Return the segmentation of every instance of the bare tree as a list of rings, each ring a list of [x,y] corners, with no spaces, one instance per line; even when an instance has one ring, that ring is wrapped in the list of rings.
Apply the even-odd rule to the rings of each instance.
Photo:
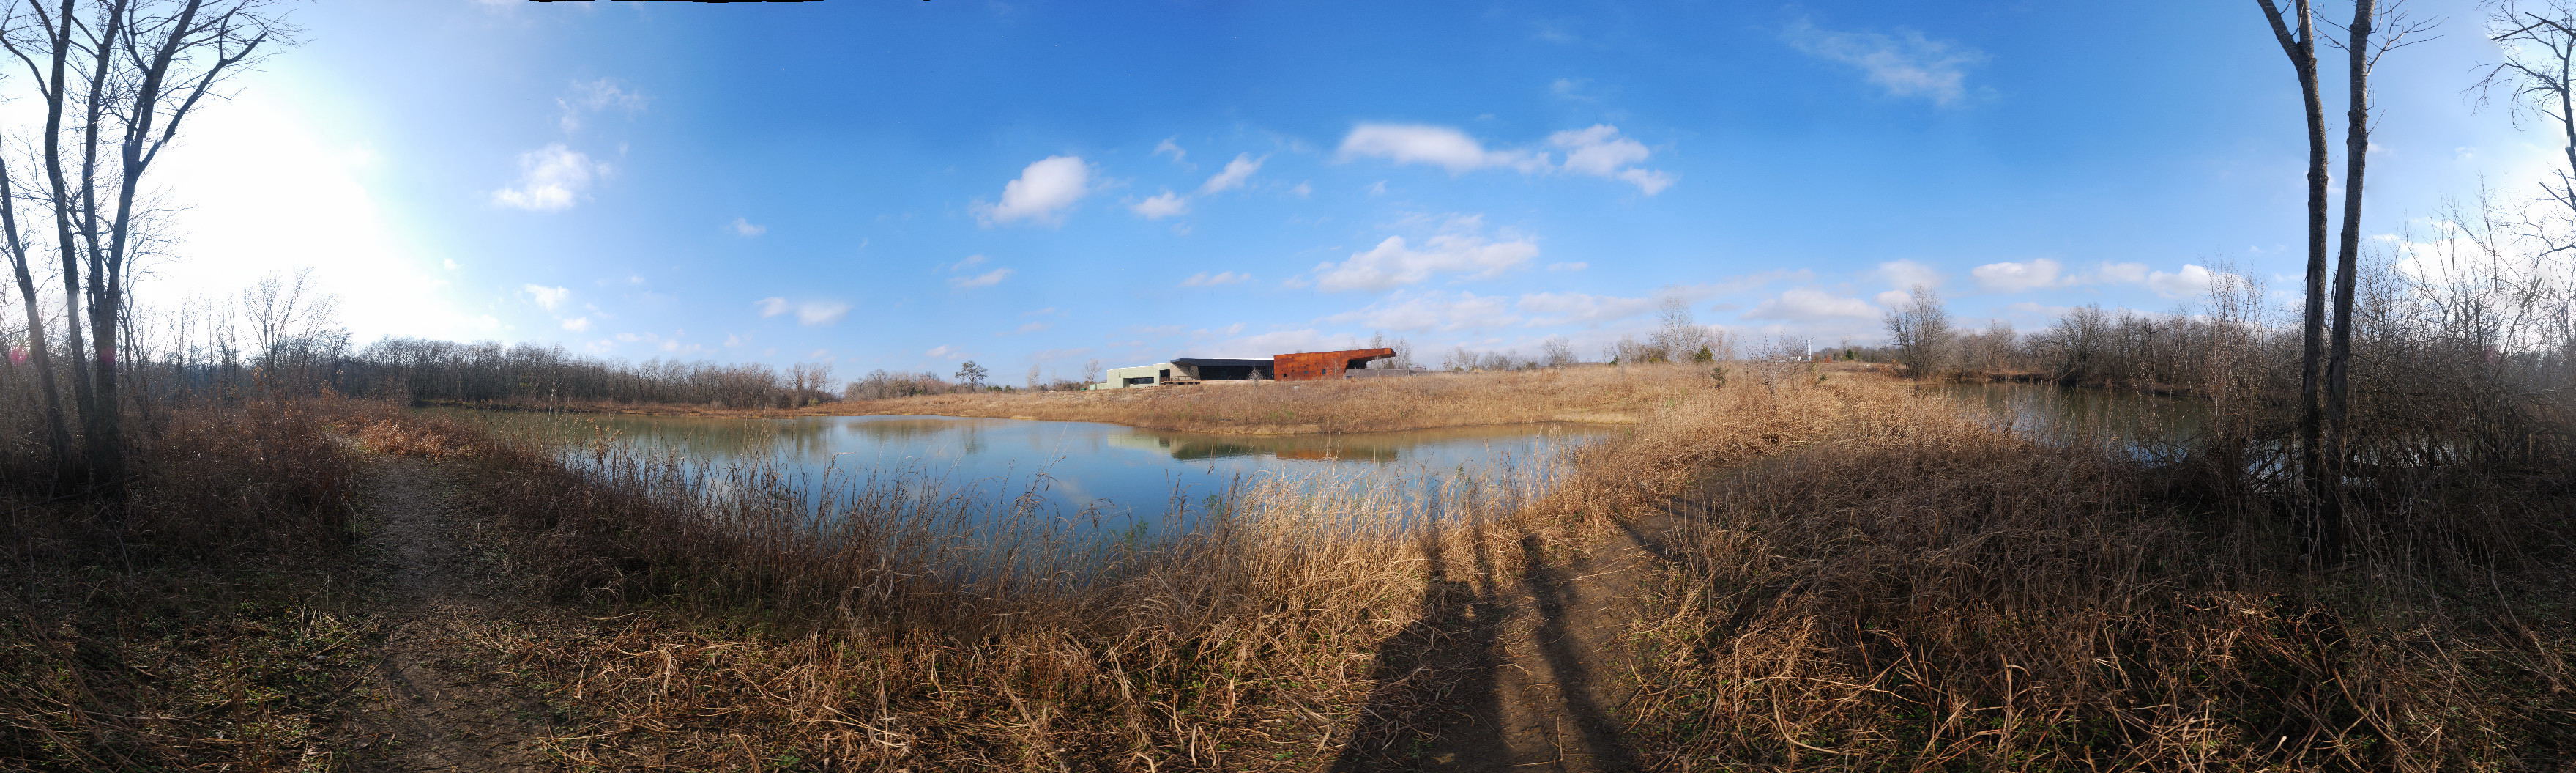
[[[1908,299],[1885,312],[1884,321],[1892,345],[1898,349],[1900,362],[1909,372],[1918,377],[1935,376],[1946,372],[1955,358],[1956,337],[1944,305],[1936,292],[1926,285],[1917,285],[1909,291]]]
[[[1104,378],[1104,373],[1101,361],[1095,358],[1086,361],[1083,372],[1083,380],[1087,383],[1100,383]]]
[[[49,457],[56,463],[58,475],[66,470],[71,456],[69,427],[60,393],[52,348],[47,339],[43,302],[31,272],[28,246],[17,220],[17,195],[12,184],[16,176],[8,166],[4,148],[0,148],[0,231],[5,231],[5,246],[26,318],[29,358],[39,384]]]
[[[2277,41],[2292,63],[2303,103],[2308,143],[2307,262],[2302,338],[2298,436],[2300,468],[2313,496],[2321,485],[2323,407],[2320,394],[2324,338],[2328,225],[2329,149],[2319,81],[2314,13],[2310,0],[2292,0],[2296,19],[2289,19],[2273,0],[2257,0]]]
[[[988,375],[988,370],[982,366],[970,360],[963,363],[955,375],[956,379],[970,388],[977,389],[982,388],[984,380]]]
[[[1546,367],[1563,367],[1577,363],[1576,354],[1570,341],[1561,336],[1547,338],[1541,343],[1539,362]]]
[[[2503,61],[2489,67],[2474,88],[2486,100],[2500,88],[2509,92],[2508,105],[2517,119],[2533,114],[2541,118],[2560,137],[2566,165],[2552,170],[2553,179],[2540,182],[2544,197],[2576,212],[2576,4],[2565,0],[2541,0],[2537,2],[2504,1],[2491,4],[2490,37],[2504,52]],[[2548,247],[2553,251],[2576,249],[2576,245],[2562,239]]]
[[[1389,337],[1382,332],[1374,332],[1367,348],[1386,348],[1394,350],[1394,357],[1371,361],[1366,367],[1372,369],[1396,369],[1407,370],[1420,369],[1420,365],[1412,356],[1413,350],[1408,341],[1402,338]]]
[[[1695,355],[1709,344],[1707,329],[1698,325],[1693,316],[1688,299],[1677,295],[1664,297],[1659,303],[1659,325],[1650,335],[1647,345],[1659,352],[1663,360],[1676,362],[1695,359]]]
[[[87,463],[92,481],[108,497],[123,495],[125,449],[121,421],[119,340],[138,249],[137,225],[148,213],[136,206],[146,174],[195,108],[286,35],[274,0],[13,0],[0,11],[0,48],[22,64],[46,115],[35,153],[44,170],[40,181],[13,181],[11,187],[32,189],[31,194],[0,199],[0,207],[41,204],[53,219],[52,249],[59,257],[67,331],[73,349],[89,359],[84,367],[73,368],[74,404],[81,414]],[[5,224],[21,255],[28,251],[13,211]]]

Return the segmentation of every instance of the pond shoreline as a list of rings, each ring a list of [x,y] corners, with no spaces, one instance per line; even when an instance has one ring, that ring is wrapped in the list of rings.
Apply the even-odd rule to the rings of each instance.
[[[762,418],[899,415],[1098,422],[1142,429],[1248,436],[1339,435],[1465,427],[1543,424],[1634,426],[1660,408],[1719,387],[1707,368],[1684,365],[1588,366],[1532,371],[1437,374],[1404,378],[1061,392],[995,391],[836,401],[792,408],[560,401],[414,401],[415,406],[621,415]],[[1865,364],[1830,364],[1821,368],[1835,374],[1875,370]],[[1736,362],[1724,370],[1746,372],[1762,365]]]

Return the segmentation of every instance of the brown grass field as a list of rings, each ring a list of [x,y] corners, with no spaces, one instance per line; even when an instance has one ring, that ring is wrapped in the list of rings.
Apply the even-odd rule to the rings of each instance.
[[[0,760],[35,769],[395,769],[425,749],[468,749],[495,768],[769,770],[1376,770],[1380,769],[1935,770],[2543,770],[2576,752],[2576,603],[2566,582],[2568,481],[2493,483],[2459,475],[2354,517],[2355,561],[2340,569],[2302,569],[2289,531],[2261,503],[2213,495],[2190,464],[2168,469],[2004,435],[1883,373],[1735,365],[1722,383],[1688,366],[1465,375],[1294,389],[1141,390],[1137,396],[973,395],[918,412],[1088,420],[1193,429],[1400,428],[1620,415],[1635,430],[1577,453],[1553,488],[1500,472],[1458,478],[1434,497],[1397,497],[1356,477],[1292,481],[1240,490],[1220,516],[1172,539],[1084,553],[1036,516],[970,531],[971,503],[883,480],[827,502],[833,520],[764,492],[761,468],[692,472],[598,447],[588,473],[464,421],[345,401],[196,416],[156,443],[158,459],[195,460],[154,477],[116,559],[84,547],[85,516],[12,502],[0,672]],[[470,566],[473,604],[387,606],[378,548],[418,517],[450,519],[474,563],[393,562],[398,567]],[[455,694],[426,704],[385,685],[379,663]],[[1647,555],[1606,586],[1596,557],[1630,543]],[[474,705],[515,708],[409,747]],[[359,706],[412,706],[388,720]]]
[[[1709,384],[1713,366],[1595,366],[1511,372],[1436,373],[1410,377],[1302,382],[1251,382],[1091,391],[992,391],[822,403],[799,409],[742,409],[688,405],[601,403],[533,406],[528,409],[648,415],[771,417],[826,415],[922,415],[1102,422],[1152,429],[1222,434],[1294,434],[1363,432],[1551,422],[1633,425],[1664,406]],[[1825,373],[1865,373],[1884,366],[1854,363],[1817,365]]]

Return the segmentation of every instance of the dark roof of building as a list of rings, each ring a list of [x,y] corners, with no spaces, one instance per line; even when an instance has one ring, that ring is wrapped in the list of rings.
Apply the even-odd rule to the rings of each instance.
[[[1197,367],[1212,366],[1267,366],[1273,364],[1270,358],[1250,359],[1206,358],[1176,358],[1169,361],[1174,364]]]

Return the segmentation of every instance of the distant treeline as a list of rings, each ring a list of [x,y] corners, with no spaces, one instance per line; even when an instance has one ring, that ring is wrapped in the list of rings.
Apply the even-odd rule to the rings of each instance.
[[[122,325],[130,342],[122,365],[130,385],[122,399],[149,421],[154,407],[175,400],[331,393],[419,402],[515,405],[529,407],[593,403],[701,405],[734,408],[790,408],[834,400],[908,396],[985,389],[981,368],[963,369],[955,382],[933,373],[891,373],[879,370],[845,383],[835,383],[830,365],[810,362],[779,369],[767,365],[650,360],[641,363],[575,354],[557,346],[392,338],[357,347],[336,321],[336,300],[313,289],[305,275],[268,277],[234,298],[201,298],[129,319]],[[0,430],[16,430],[41,390],[24,327],[0,322],[0,412]]]

